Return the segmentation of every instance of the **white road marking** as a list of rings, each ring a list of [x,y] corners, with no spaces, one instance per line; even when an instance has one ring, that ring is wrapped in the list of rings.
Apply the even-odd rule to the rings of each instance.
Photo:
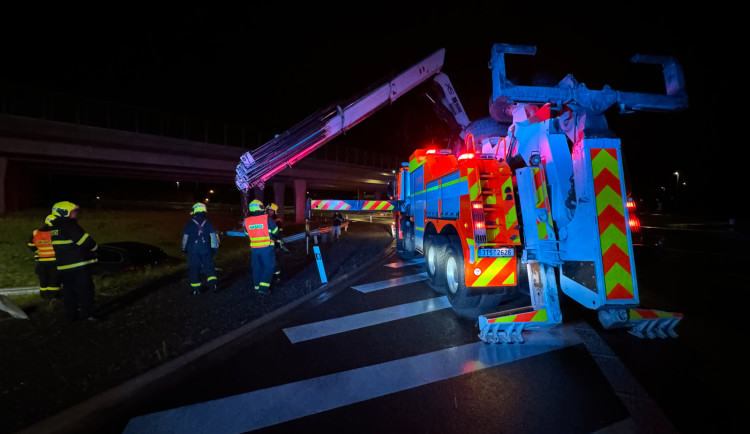
[[[354,286],[351,288],[363,293],[367,293],[383,289],[415,282],[422,281],[427,279],[427,275],[426,271],[421,273],[415,274],[377,282]]]
[[[123,433],[216,433],[237,433],[251,431],[363,401],[391,394],[541,354],[579,343],[580,339],[574,331],[561,327],[547,333],[540,331],[522,345],[489,345],[478,342],[310,379],[135,417],[130,420]]]
[[[446,308],[451,306],[446,296],[428,299],[361,313],[282,329],[290,341],[295,343],[380,324]]]
[[[385,267],[398,268],[400,268],[406,266],[418,264],[426,262],[424,258],[416,258],[406,261],[402,261],[390,263],[388,264],[384,264]]]

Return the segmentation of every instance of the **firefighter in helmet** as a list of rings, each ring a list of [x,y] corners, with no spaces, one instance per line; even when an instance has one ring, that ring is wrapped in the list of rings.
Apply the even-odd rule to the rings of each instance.
[[[251,251],[251,264],[254,283],[254,290],[261,294],[268,294],[276,265],[274,246],[275,240],[280,240],[279,230],[274,221],[264,209],[263,204],[260,200],[256,199],[248,205],[249,215],[244,221],[244,227],[250,241]]]
[[[63,296],[67,317],[71,321],[81,320],[96,321],[99,319],[93,315],[95,306],[95,288],[90,271],[90,265],[97,262],[96,252],[98,245],[90,235],[77,222],[79,211],[78,205],[67,201],[54,203],[52,213],[47,218],[50,230],[52,244],[63,289]]]
[[[213,225],[206,217],[207,209],[205,204],[199,202],[194,204],[191,211],[192,218],[183,229],[182,248],[183,253],[187,254],[189,281],[193,294],[201,294],[202,280],[205,275],[207,287],[213,292],[217,292],[217,280],[214,260],[214,256],[219,248],[220,240]]]

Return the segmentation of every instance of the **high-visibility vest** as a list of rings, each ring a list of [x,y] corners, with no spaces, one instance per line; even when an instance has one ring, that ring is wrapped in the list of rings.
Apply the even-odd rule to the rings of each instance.
[[[35,255],[38,261],[55,261],[55,253],[52,244],[51,233],[48,231],[33,230],[33,242],[37,249]]]
[[[275,243],[271,239],[269,231],[267,214],[260,215],[247,217],[244,221],[245,229],[249,237],[251,248],[261,248],[271,246]]]

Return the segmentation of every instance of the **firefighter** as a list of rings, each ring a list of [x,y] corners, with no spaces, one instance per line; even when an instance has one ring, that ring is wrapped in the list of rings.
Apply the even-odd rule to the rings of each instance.
[[[51,240],[63,289],[63,297],[67,318],[71,321],[83,320],[88,321],[99,321],[93,314],[95,306],[95,289],[89,266],[97,261],[96,253],[98,246],[94,239],[78,224],[79,206],[71,202],[64,201],[53,204],[52,214],[46,218],[50,228]]]
[[[279,231],[279,238],[283,237],[283,233],[282,222],[281,218],[277,215],[278,207],[275,203],[271,203],[266,207],[266,211],[269,216],[274,222]],[[275,269],[274,274],[274,280],[279,280],[281,272],[279,265],[279,251],[282,247],[281,242],[277,240],[274,240]]]
[[[260,294],[264,295],[269,293],[271,282],[276,266],[274,247],[274,240],[280,240],[279,230],[274,221],[264,209],[261,200],[255,199],[248,205],[249,215],[244,221],[244,227],[250,241],[251,251],[251,264],[254,283],[254,290]]]
[[[60,275],[57,269],[54,250],[52,243],[50,228],[51,220],[50,216],[45,219],[45,223],[40,228],[33,231],[28,243],[28,247],[33,251],[36,264],[35,271],[38,276],[40,284],[40,294],[43,299],[54,299],[59,298],[61,294],[60,287]]]
[[[282,231],[283,233],[282,222],[281,218],[277,215],[278,210],[278,206],[274,203],[270,203],[266,208],[267,213],[273,220],[279,230],[280,234]]]
[[[218,287],[218,280],[215,274],[214,256],[219,249],[220,239],[211,222],[206,217],[207,209],[204,203],[194,203],[191,211],[192,219],[185,226],[183,231],[182,246],[183,253],[187,254],[188,264],[188,277],[192,292],[195,296],[202,293],[202,279],[205,275],[207,288],[212,292],[216,292]]]

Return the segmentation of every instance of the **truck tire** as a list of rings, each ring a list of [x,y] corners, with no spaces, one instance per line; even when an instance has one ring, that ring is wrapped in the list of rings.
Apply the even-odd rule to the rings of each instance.
[[[428,279],[427,282],[436,293],[446,295],[447,291],[445,276],[445,265],[447,240],[445,236],[437,235],[426,236],[424,248],[425,266]]]
[[[464,266],[464,259],[460,243],[455,237],[446,245],[445,254],[445,273],[447,294],[455,315],[467,318],[475,318],[482,314],[491,313],[496,311],[501,302],[517,298],[519,294],[518,286],[508,287],[506,291],[500,293],[488,294],[470,295],[465,283]]]
[[[414,240],[413,227],[411,226],[405,226],[403,232],[403,240],[397,240],[402,242],[400,243],[397,242],[397,252],[400,258],[404,260],[408,260],[413,259],[416,255]],[[398,250],[399,245],[402,249]]]
[[[459,240],[454,239],[447,243],[445,249],[444,273],[446,284],[447,294],[451,305],[455,308],[461,308],[476,307],[480,301],[480,297],[475,297],[469,296],[467,288],[465,284],[465,274],[464,259]]]

